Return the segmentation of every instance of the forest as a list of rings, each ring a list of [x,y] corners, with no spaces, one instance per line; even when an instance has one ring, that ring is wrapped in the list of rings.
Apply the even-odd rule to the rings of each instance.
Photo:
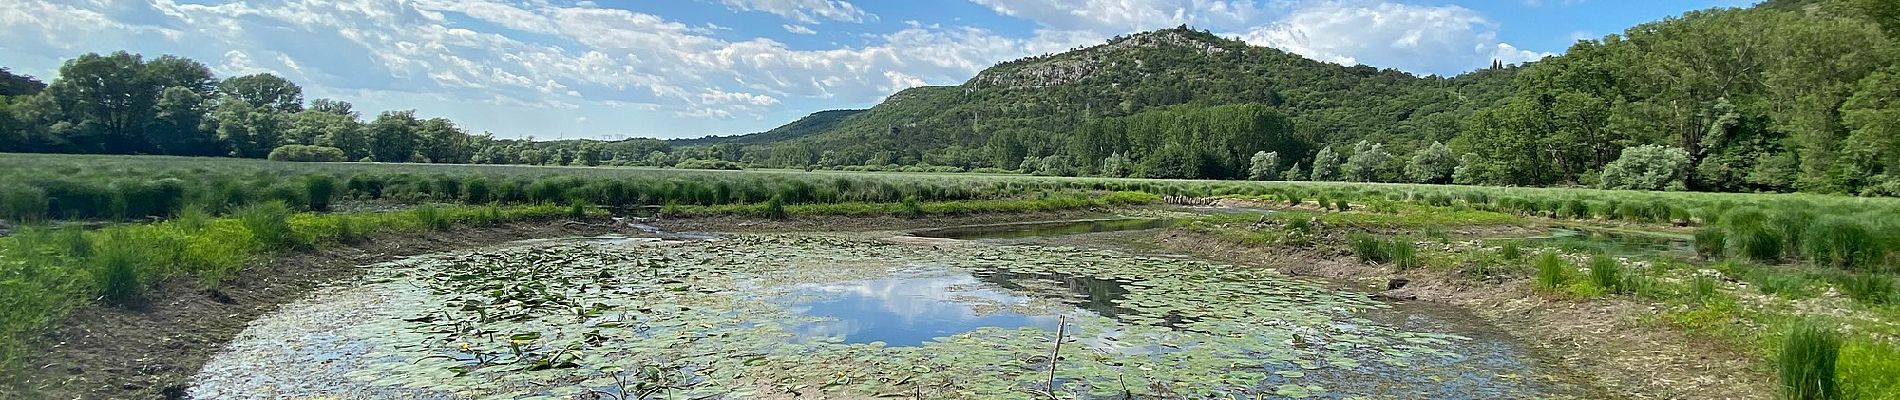
[[[171,56],[148,59],[134,53],[86,54],[68,61],[50,83],[0,70],[0,152],[24,152],[222,156],[304,161],[359,161],[558,165],[625,165],[727,169],[753,167],[858,170],[1022,173],[1069,176],[1401,182],[1739,192],[1805,192],[1900,196],[1900,26],[1891,8],[1876,0],[1769,1],[1754,7],[1695,11],[1572,45],[1563,55],[1521,65],[1500,64],[1448,78],[1361,66],[1345,67],[1182,27],[1115,37],[1104,44],[1001,63],[956,86],[925,86],[900,91],[872,109],[823,111],[764,133],[674,140],[632,139],[623,141],[504,139],[469,132],[448,120],[397,110],[367,116],[344,101],[304,98],[298,85],[268,73],[219,79],[198,61]]]

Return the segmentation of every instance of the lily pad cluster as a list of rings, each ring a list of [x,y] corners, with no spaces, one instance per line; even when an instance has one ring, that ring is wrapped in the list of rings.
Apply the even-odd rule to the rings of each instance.
[[[1069,248],[962,243],[919,245],[815,235],[740,235],[716,241],[636,245],[583,242],[545,242],[438,255],[376,265],[365,284],[331,291],[285,310],[333,320],[321,325],[261,321],[206,371],[244,371],[245,363],[337,373],[330,382],[291,395],[395,393],[418,398],[859,398],[883,396],[925,398],[1221,398],[1302,397],[1344,393],[1391,395],[1381,382],[1361,378],[1451,358],[1460,336],[1398,330],[1360,316],[1386,306],[1361,296],[1259,270],[1194,261]],[[889,346],[882,342],[850,343],[840,337],[801,338],[799,328],[826,320],[786,306],[785,300],[810,285],[871,279],[920,270],[1008,277],[1021,284],[987,287],[1041,300],[1000,304],[1002,312],[1057,316],[1066,321],[1062,338],[1049,329],[988,327],[931,339],[918,346]],[[351,310],[323,309],[345,298],[377,305]],[[228,393],[244,392],[245,383],[213,378]],[[292,351],[271,342],[312,343],[322,341]]]

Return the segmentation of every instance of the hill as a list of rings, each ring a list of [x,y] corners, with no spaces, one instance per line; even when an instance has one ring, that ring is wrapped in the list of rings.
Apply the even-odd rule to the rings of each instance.
[[[1188,153],[1231,153],[1218,162],[1229,165],[1198,167],[1219,174],[1206,177],[1235,177],[1232,154],[1279,150],[1289,160],[1307,157],[1323,145],[1370,139],[1409,149],[1452,138],[1470,113],[1508,97],[1513,68],[1489,69],[1450,78],[1414,75],[1395,70],[1324,63],[1281,51],[1181,27],[1112,38],[1103,44],[1065,52],[1010,61],[988,68],[961,85],[917,87],[898,92],[877,106],[836,122],[830,129],[787,141],[757,141],[746,151],[747,161],[784,166],[812,164],[833,165],[923,164],[1016,169],[1025,158],[1066,157],[1078,172],[1097,173],[1107,156],[1119,153],[1137,164],[1162,148],[1111,148],[1104,152],[1075,149],[1077,131],[1088,125],[1117,125],[1129,118],[1160,118],[1223,105],[1252,105],[1248,108],[1226,108],[1235,118],[1285,120],[1274,146],[1247,146],[1243,149],[1189,149]]]
[[[724,136],[711,135],[699,138],[677,139],[667,140],[668,144],[675,146],[706,146],[723,143],[742,144],[758,144],[792,140],[829,130],[845,119],[866,110],[845,109],[820,111],[767,131],[747,134]]]

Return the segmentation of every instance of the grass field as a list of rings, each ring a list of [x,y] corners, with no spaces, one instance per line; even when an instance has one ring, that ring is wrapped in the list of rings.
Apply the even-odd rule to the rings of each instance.
[[[1900,199],[1788,194],[1731,194],[1325,182],[1260,182],[1041,177],[1009,175],[786,171],[715,171],[606,167],[553,167],[425,164],[291,163],[222,158],[0,154],[0,217],[12,230],[0,243],[0,361],[11,367],[25,350],[20,344],[78,306],[136,304],[145,288],[167,279],[193,279],[212,289],[258,256],[351,242],[377,233],[435,230],[524,219],[597,216],[605,209],[648,207],[670,216],[734,215],[788,219],[805,215],[908,216],[1103,208],[1158,203],[1166,196],[1231,198],[1283,206],[1276,230],[1248,226],[1253,217],[1209,218],[1176,228],[1218,233],[1256,244],[1310,243],[1308,222],[1346,228],[1354,234],[1336,237],[1367,262],[1400,268],[1456,268],[1523,273],[1549,294],[1584,298],[1625,295],[1696,306],[1665,316],[1686,329],[1706,331],[1768,354],[1786,354],[1779,348],[1809,348],[1780,362],[1798,366],[1838,356],[1846,392],[1863,393],[1899,387],[1878,377],[1894,370],[1895,307],[1894,274],[1900,270]],[[1560,247],[1522,255],[1516,242],[1451,252],[1425,250],[1413,243],[1439,238],[1447,227],[1527,224],[1532,220],[1693,237],[1695,257],[1625,265],[1598,250]],[[1702,267],[1746,283],[1749,291],[1796,300],[1839,292],[1861,318],[1812,318],[1796,308],[1742,308],[1710,281],[1682,275]],[[1830,347],[1828,334],[1805,326],[1843,326],[1847,337]],[[1772,330],[1736,330],[1747,324],[1774,326]]]

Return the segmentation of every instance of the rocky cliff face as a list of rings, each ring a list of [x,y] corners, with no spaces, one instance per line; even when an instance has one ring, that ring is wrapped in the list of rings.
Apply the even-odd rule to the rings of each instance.
[[[1145,49],[1165,49],[1197,53],[1204,56],[1212,56],[1230,51],[1223,42],[1207,34],[1184,29],[1170,29],[1142,33],[1110,41],[1105,44],[1055,55],[1032,57],[1000,65],[983,71],[963,85],[967,87],[998,87],[1008,89],[1049,87],[1079,82],[1104,69],[1128,66],[1139,68],[1145,64],[1135,53]]]

